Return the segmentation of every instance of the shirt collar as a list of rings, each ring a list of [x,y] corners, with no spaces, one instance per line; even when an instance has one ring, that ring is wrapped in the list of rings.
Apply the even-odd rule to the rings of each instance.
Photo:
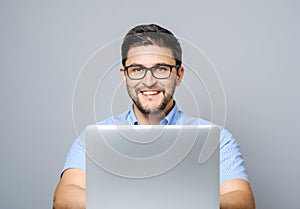
[[[180,110],[179,112],[178,107],[175,101],[173,102],[175,103],[173,107],[166,117],[160,121],[160,125],[172,125],[177,124],[177,119],[178,121],[180,114]],[[131,105],[131,108],[130,108],[126,117],[127,122],[132,125],[138,125],[138,122],[133,110],[133,105]]]
[[[138,122],[135,116],[133,109],[133,105],[132,104],[127,114],[126,119],[128,123],[128,124],[133,125],[138,125]]]

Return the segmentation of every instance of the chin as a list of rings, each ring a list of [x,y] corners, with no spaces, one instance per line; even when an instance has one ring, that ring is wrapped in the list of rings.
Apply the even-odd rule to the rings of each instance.
[[[152,115],[157,115],[162,113],[165,107],[165,105],[161,104],[154,107],[154,106],[149,107],[148,105],[147,107],[143,106],[141,112],[145,113],[143,114]]]

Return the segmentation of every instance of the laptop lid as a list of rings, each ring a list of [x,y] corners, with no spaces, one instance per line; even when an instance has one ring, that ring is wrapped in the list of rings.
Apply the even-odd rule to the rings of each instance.
[[[214,126],[186,125],[151,126],[112,125],[102,126],[91,125],[87,127],[86,132],[86,186],[87,209],[94,209],[98,208],[111,209],[181,209],[186,208],[193,209],[206,208],[215,209],[219,208],[219,143],[220,131],[218,127]]]

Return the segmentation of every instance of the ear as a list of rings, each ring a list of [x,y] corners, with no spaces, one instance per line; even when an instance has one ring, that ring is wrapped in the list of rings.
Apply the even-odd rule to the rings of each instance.
[[[120,68],[120,73],[121,71],[123,81],[127,81],[126,80],[125,70],[123,66]]]
[[[185,71],[183,66],[180,66],[178,70],[177,77],[176,86],[179,86],[181,83],[183,78],[184,72]]]

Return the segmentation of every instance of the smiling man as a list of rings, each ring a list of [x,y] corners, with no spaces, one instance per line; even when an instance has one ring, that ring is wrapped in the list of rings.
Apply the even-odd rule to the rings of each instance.
[[[187,115],[178,109],[173,97],[176,87],[180,85],[185,71],[181,64],[182,50],[178,41],[174,35],[166,29],[154,24],[148,25],[139,25],[129,31],[123,40],[122,49],[122,66],[120,70],[127,88],[128,93],[133,102],[132,107],[126,112],[120,115],[112,117],[98,123],[100,125],[126,124],[135,125],[189,125],[193,124],[206,125],[212,123],[199,118],[194,118]],[[243,164],[243,160],[238,145],[232,136],[226,129],[222,128],[220,139],[220,208],[224,209],[228,208],[233,209],[251,209],[255,208],[254,200],[247,175]],[[86,200],[85,193],[86,186],[85,181],[85,153],[81,145],[84,140],[83,133],[73,144],[67,158],[60,181],[55,192],[53,206],[54,209],[75,208],[85,208],[85,204]]]
[[[132,48],[128,51],[127,58],[125,65],[120,69],[123,74],[123,78],[126,82],[128,93],[134,103],[133,109],[136,117],[140,124],[160,124],[161,119],[165,117],[170,111],[174,105],[173,95],[175,91],[176,86],[180,85],[184,72],[184,68],[176,63],[173,57],[171,49],[155,45],[150,45],[146,46],[141,46]]]

